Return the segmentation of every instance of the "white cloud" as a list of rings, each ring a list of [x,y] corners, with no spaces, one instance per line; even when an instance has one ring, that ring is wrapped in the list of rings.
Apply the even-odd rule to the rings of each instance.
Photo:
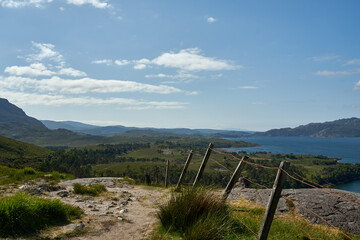
[[[341,57],[339,56],[332,55],[329,55],[325,56],[316,56],[309,58],[312,60],[318,62],[328,61],[338,59]]]
[[[147,78],[162,78],[179,79],[194,79],[199,78],[199,76],[184,72],[179,72],[178,74],[174,75],[170,75],[161,73],[157,74],[150,74],[144,76]]]
[[[26,7],[30,6],[38,8],[44,7],[44,4],[53,2],[51,1],[53,0],[0,0],[0,3],[2,7],[11,8],[15,8]]]
[[[47,106],[78,105],[107,105],[111,104],[118,105],[124,105],[128,109],[134,109],[139,108],[136,110],[147,109],[176,109],[183,108],[189,103],[183,102],[154,101],[139,100],[128,98],[107,98],[105,99],[89,97],[72,97],[61,95],[42,94],[34,93],[29,93],[6,91],[0,90],[1,97],[4,97],[14,103],[21,106],[28,105],[43,105]]]
[[[45,7],[46,4],[49,3],[53,2],[53,0],[0,0],[1,7],[12,8],[31,7],[35,7],[40,8]],[[108,8],[112,7],[110,4],[105,1],[95,0],[66,0],[66,3],[69,4],[80,6],[85,5],[90,5],[96,8]],[[62,12],[64,8],[60,7],[60,9]]]
[[[360,59],[353,59],[348,61],[347,61],[346,65],[360,65]]]
[[[212,17],[208,17],[207,20],[207,22],[212,23],[217,21],[218,20]]]
[[[164,53],[158,57],[152,60],[151,63],[156,65],[165,67],[178,68],[182,70],[191,71],[217,70],[231,70],[241,67],[232,64],[226,60],[220,60],[215,58],[207,57],[200,55],[201,50],[197,48],[190,48],[181,50],[177,53],[172,52]]]
[[[56,73],[49,70],[41,63],[34,63],[29,66],[14,66],[6,67],[4,71],[5,72],[9,74],[14,75],[20,76],[25,75],[34,77],[41,76],[50,76]]]
[[[113,61],[110,59],[104,59],[100,60],[95,60],[90,63],[97,64],[104,64],[109,66],[113,64]]]
[[[360,88],[360,80],[355,84],[354,89],[355,90],[359,90]]]
[[[166,94],[182,92],[180,89],[165,85],[157,85],[145,84],[131,81],[113,80],[100,80],[89,78],[85,78],[73,80],[65,79],[55,76],[48,79],[43,79],[39,80],[31,78],[12,76],[0,78],[0,86],[13,90],[19,89],[43,92],[79,94],[90,93],[88,92],[103,93],[135,92],[155,93],[160,94]]]
[[[120,60],[115,60],[115,64],[119,66],[122,66],[127,65],[131,62],[127,60],[123,60],[119,59]]]
[[[256,89],[259,87],[253,86],[240,86],[237,88],[242,89]]]
[[[137,70],[141,70],[146,68],[148,66],[144,64],[136,64],[133,68]]]
[[[37,62],[45,60],[51,60],[63,65],[65,64],[63,56],[58,52],[54,50],[55,46],[53,44],[45,43],[40,43],[32,42],[32,43],[34,50],[38,53],[28,55],[27,54],[26,59],[28,62],[32,62],[36,61]]]
[[[157,57],[151,60],[146,58],[143,58],[139,60],[127,60],[123,59],[114,61],[117,65],[121,66],[129,64],[134,64],[134,69],[139,70],[155,65],[162,67],[172,68],[176,68],[183,72],[190,71],[209,71],[230,70],[234,70],[243,67],[239,65],[235,65],[231,62],[227,60],[224,60],[211,57],[206,57],[201,54],[201,50],[197,48],[190,48],[181,50],[177,53],[171,52],[164,53]],[[93,63],[106,63],[112,60],[99,60],[97,61],[93,61]],[[155,75],[147,75],[152,77]]]
[[[75,77],[83,77],[87,75],[86,73],[72,68],[70,67],[68,68],[63,68],[57,72],[59,73],[57,74],[64,75]]]
[[[334,71],[322,70],[324,71],[319,71],[315,73],[316,75],[320,76],[331,77],[344,76],[358,73],[360,71],[352,71],[346,70],[348,71]]]
[[[190,91],[192,92],[187,92],[184,94],[189,95],[197,95],[200,93],[196,91]]]
[[[87,4],[91,5],[96,8],[108,8],[112,6],[106,2],[98,0],[67,0],[68,5],[69,4],[73,4],[79,6]]]

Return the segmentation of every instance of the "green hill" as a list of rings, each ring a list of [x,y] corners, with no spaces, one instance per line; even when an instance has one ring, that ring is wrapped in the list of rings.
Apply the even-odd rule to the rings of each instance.
[[[22,166],[25,165],[31,166],[46,158],[51,152],[51,150],[34,145],[26,143],[11,139],[6,137],[0,136],[0,164],[5,165],[16,167],[16,165]]]

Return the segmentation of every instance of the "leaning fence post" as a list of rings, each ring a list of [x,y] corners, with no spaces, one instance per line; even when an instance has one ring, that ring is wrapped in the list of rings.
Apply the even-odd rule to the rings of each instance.
[[[169,169],[169,160],[167,160],[166,166],[165,181],[165,187],[166,189],[168,185],[168,181]]]
[[[280,164],[274,184],[269,200],[265,214],[262,222],[258,236],[258,240],[266,240],[271,227],[271,225],[277,206],[279,200],[281,196],[281,192],[283,188],[284,181],[286,176],[284,172],[281,169],[286,170],[289,165],[289,162],[283,161]]]
[[[210,156],[212,150],[211,150],[213,146],[213,145],[214,144],[210,143],[205,154],[202,162],[195,179],[193,185],[193,187],[196,186],[202,176],[204,170]]]
[[[181,187],[182,181],[186,173],[188,167],[191,161],[193,153],[193,151],[191,150],[186,161],[183,169],[178,181],[177,186],[176,185],[175,191],[179,191]]]
[[[248,156],[243,156],[233,174],[224,191],[222,198],[225,201],[230,193],[235,184],[238,180],[241,173],[244,168],[246,163],[243,161],[249,158]]]

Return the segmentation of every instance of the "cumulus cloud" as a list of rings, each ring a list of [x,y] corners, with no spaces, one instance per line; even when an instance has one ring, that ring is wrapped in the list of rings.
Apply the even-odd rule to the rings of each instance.
[[[40,8],[45,7],[46,4],[53,2],[53,0],[0,0],[0,4],[2,7],[11,8],[31,7],[35,7]],[[105,1],[95,0],[66,0],[65,3],[74,5],[79,6],[86,5],[90,5],[96,8],[108,8],[112,7],[110,4]]]
[[[41,63],[34,63],[29,66],[14,66],[6,67],[4,71],[5,72],[12,75],[22,76],[23,75],[31,76],[35,77],[40,76],[50,76],[56,73],[54,72],[49,70]]]
[[[131,62],[127,60],[123,60],[119,59],[120,60],[115,60],[115,64],[119,66],[122,66],[127,65]]]
[[[202,71],[209,70],[207,71],[220,70],[231,70],[239,68],[240,66],[233,65],[233,64],[226,60],[224,60],[208,57],[201,55],[201,50],[197,48],[190,48],[181,50],[177,53],[173,52],[164,53],[158,57],[152,60],[151,63],[159,66],[175,68],[188,71]]]
[[[90,63],[97,64],[104,64],[109,66],[113,64],[113,61],[110,59],[104,59],[100,60],[95,60]]]
[[[218,20],[212,17],[208,17],[207,20],[207,22],[212,23],[217,21]]]
[[[145,84],[131,81],[113,80],[99,80],[90,78],[74,79],[75,80],[64,79],[57,76],[54,76],[50,78],[38,80],[38,79],[29,78],[13,76],[0,78],[0,85],[8,89],[25,89],[33,91],[43,92],[79,94],[87,93],[91,92],[100,93],[131,92],[140,92],[149,93],[166,94],[182,92],[180,89],[165,85],[157,85]]]
[[[32,42],[33,49],[37,53],[28,55],[24,58],[29,62],[33,62],[35,61],[39,62],[45,60],[51,60],[63,65],[65,64],[63,56],[58,52],[54,50],[55,46],[53,44]]]
[[[146,68],[148,66],[144,64],[136,64],[136,66],[135,64],[133,68],[137,70],[141,70]]]
[[[119,105],[124,105],[128,109],[169,109],[175,109],[184,108],[187,103],[185,102],[158,101],[151,101],[139,100],[128,98],[106,98],[106,99],[83,96],[79,97],[72,97],[61,95],[42,94],[34,93],[26,93],[20,92],[6,91],[0,90],[1,96],[7,98],[12,102],[18,105],[44,105],[48,106],[75,105],[106,105],[110,104]]]

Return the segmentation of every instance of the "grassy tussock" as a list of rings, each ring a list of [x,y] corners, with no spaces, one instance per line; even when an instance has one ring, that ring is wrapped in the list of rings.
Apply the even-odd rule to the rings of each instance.
[[[101,193],[103,192],[107,192],[107,190],[105,186],[100,184],[87,186],[79,184],[74,184],[74,187],[73,192],[76,194],[88,195],[93,196],[97,196]]]
[[[30,235],[48,226],[60,224],[68,222],[72,219],[80,217],[82,211],[78,208],[66,205],[59,200],[51,200],[27,195],[23,193],[19,193],[13,196],[0,199],[0,237],[7,237],[9,236],[14,237],[24,235]]]
[[[170,200],[159,207],[159,211],[157,215],[163,227],[168,231],[181,233],[184,237],[184,239],[195,240],[199,239],[208,240],[214,240],[223,239],[223,236],[227,234],[231,227],[231,214],[229,206],[221,200],[222,199],[210,191],[202,188],[196,188],[192,189],[186,189],[179,193],[175,193],[171,196]]]

